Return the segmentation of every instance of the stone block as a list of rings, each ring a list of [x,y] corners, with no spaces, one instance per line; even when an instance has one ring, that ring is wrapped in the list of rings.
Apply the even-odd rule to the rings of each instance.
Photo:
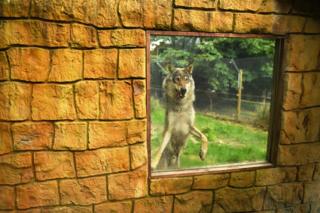
[[[296,111],[289,111],[283,112],[282,117],[281,138],[281,144],[291,144],[320,141],[320,122],[319,124],[320,116],[320,108],[311,108],[306,110]]]
[[[71,179],[61,180],[60,185],[61,204],[70,204],[83,205],[87,205],[104,202],[107,198],[106,183],[106,177],[102,176],[97,177],[78,179]]]
[[[284,184],[272,186],[269,186],[267,192],[264,204],[264,209],[272,209],[279,208],[288,207],[294,204],[299,204],[302,202],[303,194],[303,185],[299,183],[288,183]]]
[[[116,29],[112,30],[100,30],[98,31],[99,39],[100,42],[102,47],[111,47],[115,46],[124,47],[144,47],[146,44],[145,32],[144,30],[136,29]]]
[[[69,42],[70,32],[70,24],[55,23],[36,20],[10,20],[5,22],[4,20],[2,28],[4,32],[2,36],[4,40],[7,45],[11,44],[12,45],[26,45],[31,46],[29,45],[52,47],[67,47]]]
[[[73,155],[71,152],[58,152],[42,151],[40,152],[35,152],[34,155],[34,163],[36,175],[37,180],[44,180],[60,178],[70,178],[75,177],[75,168],[74,164]]]
[[[299,166],[298,173],[298,181],[310,181],[312,180],[315,169],[315,164],[305,164],[307,165],[303,165]]]
[[[320,180],[320,163],[317,163],[315,167],[315,170],[313,176],[313,180]]]
[[[294,182],[296,179],[297,169],[294,167],[278,167],[276,168],[269,168],[257,170],[256,177],[256,185],[259,186],[271,185],[278,184],[286,182]]]
[[[10,63],[11,71],[11,79],[16,80],[32,81],[35,82],[46,81],[49,73],[49,65],[50,61],[49,50],[38,48],[12,48],[8,50],[8,55]]]
[[[262,1],[262,3],[258,11],[259,12],[266,12],[271,13],[269,12],[280,13],[289,13],[292,6],[292,4],[291,0],[284,0],[280,1],[276,0],[270,0],[266,1]]]
[[[130,147],[130,155],[131,169],[135,169],[144,165],[147,163],[147,152],[145,143],[140,144],[132,145]]]
[[[192,8],[196,8],[211,9],[215,9],[217,1],[215,0],[196,0],[192,1],[186,0],[175,0],[175,2],[174,2],[176,6]]]
[[[233,23],[233,14],[228,12],[222,12],[200,11],[194,10],[176,9],[174,13],[173,28],[180,31],[193,31],[216,32],[231,32]]]
[[[72,19],[72,2],[69,1],[59,0],[45,1],[47,0],[31,0],[31,16],[45,19],[56,20],[62,20],[66,21]]]
[[[145,53],[145,49],[120,49],[119,52],[119,68],[118,72],[119,78],[127,78],[136,77],[145,78],[146,74],[146,69],[145,71],[146,64],[145,60],[146,56]]]
[[[8,80],[9,78],[9,70],[10,72],[9,67],[8,60],[5,52],[3,51],[1,51],[0,54],[0,80]]]
[[[29,6],[30,4],[30,0],[11,0],[9,1],[2,1],[0,5],[0,16],[3,17],[28,17]]]
[[[161,197],[154,197],[146,198],[135,200],[134,207],[134,213],[140,213],[159,212],[171,212],[172,207],[173,203],[173,197],[171,196],[163,196]]]
[[[264,0],[243,0],[239,1],[229,0],[221,0],[219,6],[220,9],[227,10],[246,11],[250,11],[254,12],[259,10],[263,1]]]
[[[209,212],[211,209],[213,193],[209,191],[193,191],[182,195],[177,195],[175,196],[174,207],[174,212],[179,213],[192,212],[196,213],[197,212]]]
[[[128,144],[132,144],[139,143],[146,141],[146,133],[147,125],[146,120],[133,120],[127,122],[128,128],[127,136],[127,140]]]
[[[78,21],[90,24],[92,24],[98,27],[107,27],[107,28],[120,26],[120,25],[117,8],[118,8],[118,0],[110,0],[92,1],[82,0],[78,0],[73,2],[72,7],[72,14],[74,19]]]
[[[7,83],[2,83],[0,86],[0,119],[3,120],[25,120],[29,118],[30,116],[31,88],[32,89],[30,84],[21,83],[15,82],[5,82]]]
[[[319,202],[320,200],[320,182],[318,181],[316,182],[305,183],[304,201],[305,202]]]
[[[94,27],[78,24],[72,24],[71,27],[71,45],[72,47],[83,48],[93,48],[98,46],[97,33]]]
[[[175,178],[155,179],[151,179],[150,188],[150,194],[155,195],[160,195],[177,194],[184,193],[190,191],[193,182],[192,177],[184,177],[182,178]]]
[[[126,123],[124,122],[90,122],[89,125],[89,143],[88,145],[90,149],[94,149],[104,147],[109,147],[122,146],[127,144],[127,130]],[[112,137],[109,136],[112,134]]]
[[[48,80],[54,82],[67,82],[74,81],[78,80],[82,78],[82,71],[83,67],[82,56],[82,52],[78,50],[66,49],[58,49],[53,51],[52,56],[51,68]]]
[[[10,124],[8,123],[1,122],[0,125],[0,142],[1,140],[0,147],[0,155],[8,153],[12,151],[13,150],[12,143],[12,137],[10,129]]]
[[[16,153],[14,154],[9,154],[0,156],[0,184],[6,184],[11,185],[30,182],[33,178],[32,163],[32,158],[30,153]]]
[[[307,18],[306,26],[305,27],[304,32],[307,33],[320,33],[320,19],[314,18]]]
[[[50,149],[52,146],[53,137],[54,133],[54,129],[52,124],[47,122],[25,122],[21,123],[16,123],[12,125],[13,143],[14,149],[17,150],[41,150]]]
[[[320,161],[320,157],[319,152],[320,154],[320,143],[316,142],[314,143],[301,144],[287,145],[281,145],[279,146],[278,157],[278,165],[299,165],[311,163],[318,162]]]
[[[87,147],[87,124],[84,122],[58,122],[60,123],[55,123],[55,135],[53,149],[58,150],[85,150]]]
[[[77,114],[80,119],[94,119],[98,118],[99,108],[99,86],[98,82],[94,81],[80,81],[75,84],[75,92],[76,108]]]
[[[318,91],[320,90],[320,73],[312,72],[308,73],[290,73],[284,75],[284,91],[285,89],[283,107],[287,110],[307,107],[316,106],[320,105],[320,95]]]
[[[118,54],[116,49],[95,49],[97,50],[92,50],[84,51],[84,78],[89,79],[96,79],[111,78],[115,78],[116,74],[117,66]]]
[[[76,118],[75,106],[74,105],[73,90],[72,85],[45,84],[38,84],[33,86],[33,93],[32,97],[33,97],[31,105],[32,105],[32,116],[33,120],[72,120]]]
[[[90,206],[56,206],[58,207],[53,207],[41,208],[41,212],[46,213],[93,213],[92,207]],[[32,210],[34,210],[33,208]]]
[[[290,35],[285,44],[284,51],[284,71],[306,71],[319,69],[320,65],[320,61],[318,59],[320,51],[320,45],[319,45],[320,36],[316,35]]]
[[[100,119],[116,120],[125,119],[131,119],[133,116],[133,107],[132,88],[131,81],[126,80],[122,81],[104,81],[100,83],[100,90],[99,94],[100,100]]]
[[[142,27],[156,29],[170,29],[171,25],[172,11],[172,0],[165,0],[161,1],[153,0],[147,1],[123,0],[119,0],[119,12],[120,18],[122,22],[125,27]]]
[[[133,93],[134,103],[135,117],[138,118],[145,118],[146,116],[146,84],[144,80],[134,80],[133,83]]]
[[[57,205],[59,204],[59,200],[58,185],[56,181],[50,181],[46,182],[36,182],[17,186],[17,205],[19,209],[27,209],[27,208],[44,206],[53,205]]]
[[[264,187],[257,187],[253,188],[240,189],[228,188],[223,188],[216,191],[215,198],[215,206],[216,204],[220,206],[227,212],[236,212],[257,211],[262,210],[264,197],[266,190]]]
[[[192,188],[195,189],[215,189],[219,188],[224,187],[228,184],[230,174],[213,174],[211,175],[205,175],[195,176],[194,178],[194,182]]]
[[[239,172],[231,173],[230,180],[230,181],[229,185],[233,187],[249,187],[253,185],[255,181],[255,172],[253,171],[249,171],[251,172]]]
[[[121,202],[108,202],[95,205],[95,212],[98,213],[112,213],[116,212],[123,213],[131,213],[132,207],[132,203],[129,201],[125,201]]]
[[[5,209],[14,209],[15,207],[15,198],[14,187],[4,186],[0,186],[0,210]]]
[[[124,171],[128,171],[130,167],[129,158],[129,152],[128,147],[123,147],[119,148],[113,148],[93,150],[94,151],[76,152],[75,155],[76,164],[77,172],[78,176],[90,176],[103,174],[119,172]]]
[[[143,167],[139,169],[134,171],[125,173],[113,174],[109,175],[108,178],[109,200],[119,200],[133,198],[138,198],[146,196],[148,192],[147,185],[147,171],[145,167]]]

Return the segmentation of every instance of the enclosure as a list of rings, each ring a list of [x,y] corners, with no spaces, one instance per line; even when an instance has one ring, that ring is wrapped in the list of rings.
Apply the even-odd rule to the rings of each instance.
[[[147,0],[75,0],[71,1],[55,0],[0,0],[0,208],[2,212],[201,212],[320,212],[320,58],[320,27],[318,2],[314,0],[241,0]],[[167,175],[153,177],[149,175],[150,158],[147,138],[150,110],[147,106],[147,82],[150,78],[147,72],[147,36],[150,31],[246,34],[284,36],[284,44],[281,48],[279,83],[281,93],[275,102],[280,110],[278,115],[273,117],[276,131],[273,135],[276,145],[271,155],[275,160],[272,166],[265,168],[254,168],[246,166],[237,170]],[[269,103],[269,93],[258,100],[243,97],[244,100]]]

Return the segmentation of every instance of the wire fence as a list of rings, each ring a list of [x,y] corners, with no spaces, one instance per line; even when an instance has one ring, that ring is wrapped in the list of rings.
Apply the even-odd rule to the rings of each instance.
[[[239,113],[237,110],[237,105],[239,100],[237,94],[229,93],[218,93],[211,91],[197,90],[195,91],[196,99],[194,106],[196,111],[216,118],[221,119],[232,120],[251,124],[257,127],[264,128],[264,129],[268,127],[270,106],[270,97],[257,96],[245,94],[241,96],[240,102],[241,107]],[[160,102],[160,103],[164,104],[164,93],[163,88],[151,87],[151,98]]]

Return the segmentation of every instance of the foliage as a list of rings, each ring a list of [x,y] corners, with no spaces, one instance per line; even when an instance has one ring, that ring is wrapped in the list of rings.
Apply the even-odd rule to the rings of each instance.
[[[265,91],[271,91],[271,81],[272,77],[274,48],[275,43],[272,39],[249,38],[228,38],[181,36],[152,36],[152,43],[154,46],[152,49],[152,61],[160,64],[164,67],[171,65],[178,67],[183,67],[192,63],[194,67],[194,76],[196,83],[198,89],[214,90],[218,92],[228,92],[236,90],[237,86],[238,70],[231,62],[232,58],[239,69],[243,69],[244,88],[248,90],[252,93],[261,95]],[[163,68],[160,72],[165,72]]]

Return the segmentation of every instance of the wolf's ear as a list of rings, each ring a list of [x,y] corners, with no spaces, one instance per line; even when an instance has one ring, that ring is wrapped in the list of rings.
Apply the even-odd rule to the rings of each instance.
[[[192,74],[193,70],[193,65],[192,64],[190,65],[189,66],[185,68],[185,72],[186,71],[190,74]]]

